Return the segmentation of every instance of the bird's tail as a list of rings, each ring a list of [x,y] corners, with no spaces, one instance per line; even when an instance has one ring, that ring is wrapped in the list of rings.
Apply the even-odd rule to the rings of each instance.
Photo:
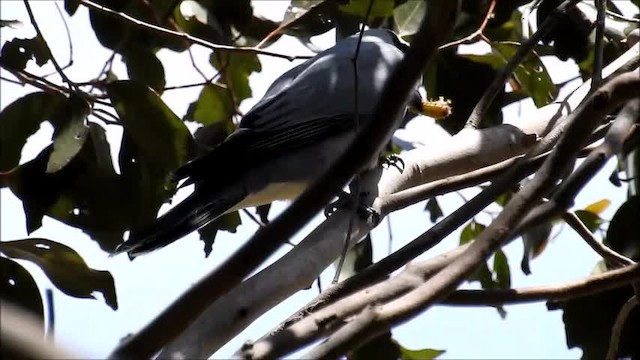
[[[199,191],[195,191],[191,195],[147,226],[139,231],[132,231],[128,240],[116,248],[114,255],[127,252],[131,260],[135,257],[158,249],[170,244],[192,232],[201,228],[217,218],[239,202],[240,198],[217,197],[213,202],[211,196],[205,196]]]

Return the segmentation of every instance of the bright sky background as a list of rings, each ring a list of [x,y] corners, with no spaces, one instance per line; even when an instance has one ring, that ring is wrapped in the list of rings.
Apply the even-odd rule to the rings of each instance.
[[[107,356],[122,337],[141,328],[192,284],[230,255],[258,226],[243,215],[243,224],[235,234],[219,233],[210,258],[204,260],[201,243],[194,234],[159,251],[131,262],[124,256],[111,258],[82,232],[46,217],[41,228],[30,237],[42,237],[66,244],[77,250],[92,268],[110,271],[115,280],[119,309],[113,312],[103,301],[71,298],[56,289],[37,266],[25,261],[19,261],[35,278],[41,290],[54,288],[56,341],[88,357],[98,358]],[[429,347],[448,351],[440,358],[579,358],[581,350],[567,350],[561,311],[547,312],[544,303],[505,307],[509,315],[503,321],[494,308],[453,308],[437,306],[415,319],[395,329],[394,336],[403,346],[413,349]],[[532,262],[533,275],[525,276],[519,271],[523,245],[517,240],[506,248],[512,273],[512,284],[516,287],[566,282],[589,274],[599,257],[569,229],[564,229],[543,254]],[[74,65],[65,72],[73,81],[84,81],[95,78],[111,53],[100,46],[89,26],[88,11],[82,5],[76,14],[68,20],[72,38]],[[258,338],[317,294],[316,286],[295,295],[268,313],[215,354],[216,358],[230,357],[244,341]],[[59,63],[66,64],[69,58],[68,41],[53,1],[33,1],[32,6],[40,26]],[[397,249],[423,232],[431,225],[422,203],[391,215],[393,234],[393,249]],[[615,165],[612,161],[576,199],[576,209],[606,197],[614,203],[603,215],[609,220],[625,196],[625,190],[613,187],[607,180]],[[2,189],[1,235],[2,241],[26,238],[25,221],[21,203],[8,189]],[[250,78],[254,97],[243,102],[241,108],[245,111],[256,102],[275,78],[296,64],[286,60],[260,56],[263,71]],[[202,81],[191,67],[187,54],[161,50],[159,55],[165,67],[168,87]],[[22,1],[1,1],[0,8],[2,19],[18,19],[26,25],[18,29],[2,28],[1,43],[16,37],[29,38],[35,36]],[[196,99],[200,88],[164,92],[163,99],[179,117],[185,114],[189,103]],[[32,159],[51,141],[52,127],[45,123],[39,132],[29,140],[22,153],[22,163]],[[2,81],[0,108],[4,108],[20,96],[37,90],[30,86],[21,86]],[[254,7],[256,12],[279,21],[289,1],[256,1]],[[560,82],[575,76],[575,64],[556,61],[547,62],[554,82]],[[294,54],[309,54],[308,50],[292,38],[284,37],[268,50]],[[373,232],[376,261],[387,254],[388,234],[386,223]],[[456,193],[438,198],[446,215],[464,203]],[[429,257],[455,247],[459,237],[459,230],[428,253]],[[215,71],[207,64],[208,50],[196,46],[193,51],[198,64],[210,75]],[[533,108],[532,101],[525,101],[506,110],[505,117],[512,118]],[[334,35],[330,33],[314,40],[319,46],[325,48],[333,45]],[[295,243],[323,219],[318,217],[295,238]],[[126,77],[126,67],[117,60],[113,70],[122,78]],[[110,138],[117,140],[122,133],[117,126],[109,126]],[[54,70],[49,63],[44,72],[30,63],[28,70],[38,74]],[[426,125],[417,128],[433,130],[429,119],[416,120]],[[323,276],[323,284],[329,284],[332,274],[327,270]],[[477,189],[461,192],[467,199],[476,194]],[[477,219],[488,225],[490,216],[482,214]],[[272,212],[279,211],[287,204],[277,204]],[[112,147],[112,155],[116,155],[117,147]],[[12,77],[2,70],[2,77]],[[60,83],[58,76],[49,79]],[[275,255],[280,257],[288,248]]]

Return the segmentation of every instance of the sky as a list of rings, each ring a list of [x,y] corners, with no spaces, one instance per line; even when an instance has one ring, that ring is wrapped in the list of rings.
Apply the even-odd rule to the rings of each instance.
[[[78,252],[92,268],[112,272],[120,308],[113,312],[100,298],[93,300],[71,298],[56,289],[37,266],[25,261],[19,261],[34,277],[43,294],[45,289],[53,289],[55,310],[55,338],[57,343],[87,357],[98,358],[107,356],[122,337],[138,330],[194,283],[231,254],[256,230],[258,226],[243,215],[243,224],[235,234],[219,233],[210,258],[204,259],[201,242],[193,234],[155,253],[129,261],[126,256],[110,257],[82,232],[45,216],[42,227],[29,236],[47,238],[70,246]],[[580,358],[581,350],[567,350],[561,311],[547,312],[544,302],[525,305],[506,306],[507,318],[502,320],[494,308],[436,307],[393,330],[394,338],[409,349],[430,348],[447,350],[443,358]],[[526,276],[519,270],[523,244],[517,240],[505,248],[511,269],[512,285],[516,287],[561,283],[589,275],[599,258],[572,230],[556,227],[553,234],[558,234],[543,253],[532,262],[532,275]],[[111,53],[100,46],[89,27],[88,12],[82,6],[72,18],[66,17],[71,31],[74,65],[64,72],[74,81],[86,81],[96,76]],[[215,358],[226,358],[235,352],[244,341],[258,338],[316,295],[317,287],[301,291],[267,313],[215,354]],[[68,42],[53,1],[33,1],[32,6],[37,20],[58,62],[65,65],[69,58]],[[421,203],[390,215],[393,238],[392,249],[398,249],[432,225]],[[611,161],[576,199],[576,210],[607,196],[613,203],[603,216],[609,220],[625,196],[625,192],[606,181],[616,165]],[[4,241],[26,238],[25,219],[20,201],[7,189],[1,189],[0,238]],[[256,102],[275,78],[298,63],[260,55],[262,71],[251,76],[250,82],[254,97],[243,102],[240,109],[246,111]],[[202,78],[191,68],[188,55],[162,50],[158,54],[164,64],[168,87],[199,82]],[[34,37],[34,33],[22,1],[1,1],[0,8],[1,19],[18,19],[25,25],[18,29],[3,28],[0,37],[1,44],[15,37]],[[196,99],[200,88],[166,91],[162,98],[179,117],[184,115],[190,102]],[[45,123],[23,148],[21,163],[30,160],[51,142],[52,128]],[[0,110],[16,99],[37,89],[1,81]],[[558,83],[576,75],[575,63],[545,60],[553,80]],[[280,21],[289,1],[257,1],[255,12]],[[389,234],[386,224],[373,231],[374,257],[377,261],[387,254]],[[268,50],[294,54],[310,54],[309,50],[286,35]],[[440,197],[439,202],[445,214],[452,212],[465,201],[456,193]],[[429,257],[455,247],[459,238],[458,230],[424,256]],[[505,118],[513,118],[533,108],[531,100],[505,108]],[[194,45],[194,56],[198,64],[210,74],[214,71],[208,63],[208,50]],[[325,48],[333,45],[334,35],[330,32],[313,40],[318,46]],[[419,118],[413,126],[439,134],[429,119]],[[318,216],[293,239],[294,244],[323,220]],[[109,138],[114,145],[122,134],[117,126],[108,126]],[[126,69],[117,56],[113,71],[121,77],[126,77]],[[27,70],[40,74],[54,71],[50,64],[41,69],[30,63]],[[322,274],[323,285],[331,282],[332,273],[330,269]],[[271,217],[286,207],[286,202],[274,205]],[[482,213],[476,218],[486,225],[491,220],[488,214]],[[477,188],[460,192],[466,199],[476,194]],[[285,247],[274,255],[268,263],[285,253],[291,247]],[[0,76],[11,78],[10,74],[0,70]],[[175,199],[183,198],[187,193],[180,192]],[[60,83],[58,76],[52,76],[50,80]],[[473,284],[465,284],[464,288],[478,288]],[[119,149],[113,145],[112,156]]]

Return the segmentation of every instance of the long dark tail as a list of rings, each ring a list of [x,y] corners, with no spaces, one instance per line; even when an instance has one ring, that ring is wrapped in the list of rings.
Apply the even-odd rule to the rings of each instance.
[[[226,196],[216,198],[197,190],[191,195],[157,219],[151,224],[139,231],[133,231],[127,241],[116,248],[114,255],[126,252],[132,258],[158,249],[170,244],[186,235],[203,227],[223,214],[241,200],[241,196],[232,197]]]

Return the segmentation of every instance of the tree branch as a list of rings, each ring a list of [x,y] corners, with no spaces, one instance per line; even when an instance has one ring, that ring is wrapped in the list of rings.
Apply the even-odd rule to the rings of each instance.
[[[619,341],[627,319],[635,308],[637,306],[640,304],[638,297],[634,295],[623,305],[619,312],[612,329],[612,335],[610,341],[609,347],[606,356],[606,360],[613,360],[618,359],[617,352],[618,354]]]
[[[573,212],[567,211],[562,214],[562,217],[567,224],[582,237],[585,242],[609,264],[618,267],[634,264],[634,261],[614,251],[605,245],[599,242],[583,222]]]

